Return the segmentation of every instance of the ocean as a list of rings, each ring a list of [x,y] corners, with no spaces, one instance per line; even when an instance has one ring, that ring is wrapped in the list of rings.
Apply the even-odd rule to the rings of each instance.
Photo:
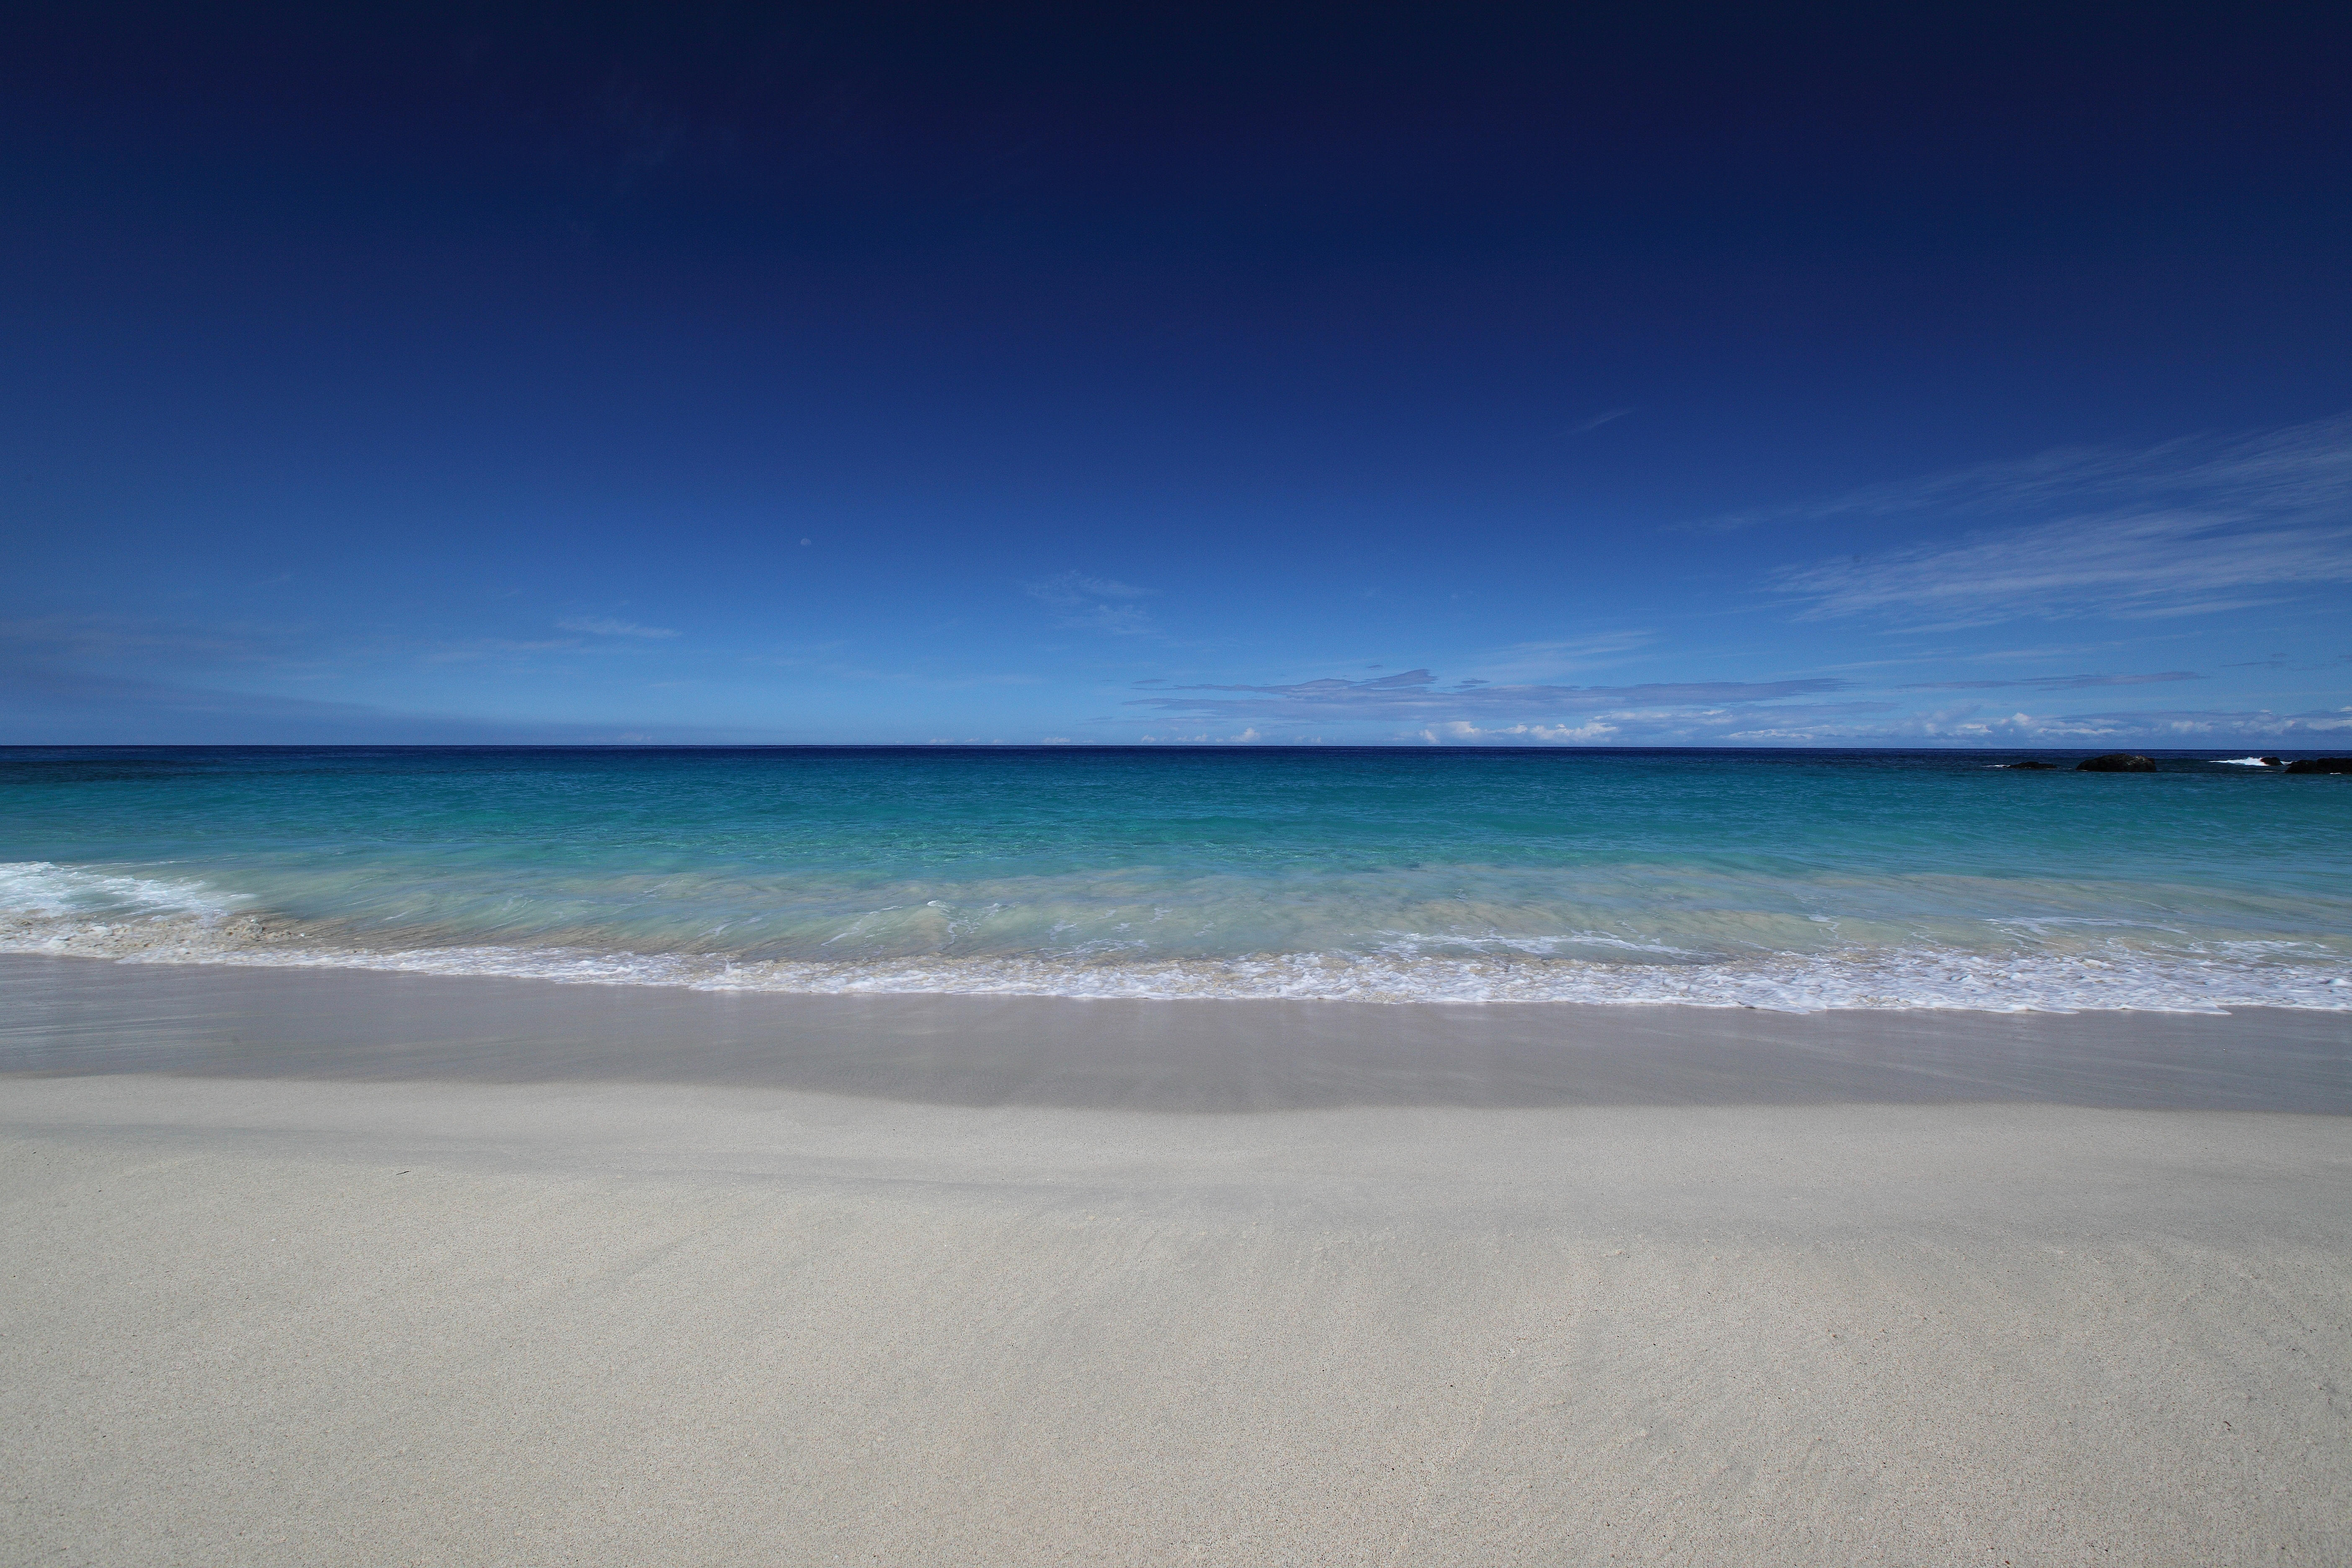
[[[2086,773],[2003,769],[2021,755],[1956,752],[1060,748],[16,748],[0,750],[0,950],[152,962],[348,967],[803,993],[904,992],[1118,997],[1300,997],[1366,1001],[1674,1003],[1769,1008],[2225,1009],[2245,1005],[2352,1008],[2352,777],[2286,776],[2219,753],[2164,754],[2155,774]]]

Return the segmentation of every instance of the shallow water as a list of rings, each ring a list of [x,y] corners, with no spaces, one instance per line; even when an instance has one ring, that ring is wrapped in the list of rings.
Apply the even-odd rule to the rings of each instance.
[[[2241,766],[2234,752],[2168,757],[2155,775],[2010,772],[1984,752],[944,749],[564,750],[338,749],[0,751],[0,949],[197,962],[341,965],[783,990],[1714,1003],[1776,1007],[1956,1006],[2003,1008],[2352,1006],[2352,782]]]

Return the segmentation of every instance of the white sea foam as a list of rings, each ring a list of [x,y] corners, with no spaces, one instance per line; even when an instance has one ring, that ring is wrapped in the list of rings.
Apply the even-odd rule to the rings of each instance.
[[[2259,755],[2230,759],[2211,759],[2218,765],[2231,765],[2258,767],[2268,767],[2273,764]]]
[[[0,917],[151,918],[160,916],[223,916],[234,911],[247,901],[236,895],[222,893],[197,880],[146,878],[38,861],[0,863]]]
[[[2108,957],[1901,948],[1672,963],[1497,956],[1450,958],[1370,953],[1264,953],[1213,960],[1052,956],[746,962],[711,955],[478,944],[396,949],[311,945],[254,917],[161,916],[130,921],[44,919],[0,917],[0,951],[82,955],[140,963],[182,963],[531,978],[562,983],[680,986],[704,990],[838,995],[909,994],[1153,999],[1274,998],[1384,1003],[1574,1002],[1621,1005],[1671,1004],[1803,1012],[1841,1009],[1958,1009],[2004,1011],[2154,1010],[2211,1013],[2251,1005],[2352,1011],[2352,973],[2316,943],[2230,942],[2200,953],[2153,955],[2119,950]]]
[[[2352,1010],[2352,962],[2334,944],[2289,937],[2197,936],[2168,925],[2094,917],[2013,916],[1981,921],[1982,948],[1921,941],[1846,942],[1803,953],[1748,945],[1732,956],[1585,929],[1555,936],[1389,931],[1354,951],[1264,952],[1223,957],[1156,955],[1140,941],[1097,938],[1052,952],[750,959],[720,953],[616,951],[580,944],[491,942],[354,936],[349,928],[307,928],[252,912],[249,900],[202,883],[35,862],[0,865],[0,950],[154,962],[525,977],[561,982],[818,994],[910,994],[1126,998],[1280,998],[1369,1002],[1673,1004],[1785,1010],[1937,1008],[2058,1011],[2126,1009],[2211,1012],[2249,1005]]]

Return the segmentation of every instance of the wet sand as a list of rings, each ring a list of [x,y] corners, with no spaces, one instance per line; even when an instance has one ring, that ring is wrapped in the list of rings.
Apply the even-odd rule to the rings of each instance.
[[[1223,999],[1167,1002],[925,995],[804,996],[341,971],[157,964],[0,954],[0,1072],[163,1072],[210,1076],[493,1082],[607,1081],[728,1084],[956,1105],[1026,1105],[1188,1112],[1263,1111],[1347,1106],[2028,1102],[2149,1109],[2278,1110],[2352,1115],[2352,1013],[2257,1009],[2233,1015],[1854,1012],[1795,1015],[1741,1009],[1557,1004],[1397,1005]]]
[[[2352,1552],[2352,1022],[2341,1015],[1804,1017],[1655,1009],[734,997],[483,981],[0,959],[0,1293],[12,1371],[0,1388],[7,1560],[72,1563],[1435,1562],[2334,1563]]]

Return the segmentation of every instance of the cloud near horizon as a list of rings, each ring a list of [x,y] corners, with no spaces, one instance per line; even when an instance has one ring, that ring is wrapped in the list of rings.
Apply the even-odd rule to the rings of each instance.
[[[1852,683],[1831,677],[1762,682],[1722,681],[1580,687],[1542,684],[1495,684],[1471,679],[1441,688],[1430,669],[1417,668],[1395,674],[1356,680],[1331,678],[1277,685],[1201,684],[1126,700],[1125,706],[1149,709],[1172,716],[1247,723],[1391,722],[1407,731],[1486,720],[1524,726],[1563,716],[1672,711],[1751,705],[1845,690]]]
[[[1253,740],[1309,740],[1381,726],[1388,742],[1477,745],[1976,745],[2017,747],[2135,744],[2156,747],[2252,742],[2328,744],[2352,730],[2352,709],[2134,711],[2048,714],[1994,710],[1965,695],[1957,706],[1920,712],[1845,679],[1823,677],[1769,681],[1654,682],[1622,686],[1499,685],[1471,679],[1442,685],[1427,668],[1360,679],[1330,679],[1276,684],[1206,683],[1156,690],[1125,700],[1124,707],[1147,710],[1159,741],[1171,723],[1244,728]],[[2207,679],[2192,670],[1914,683],[1878,689],[1884,692],[2051,692],[2173,684]],[[1187,740],[1240,739],[1202,733]]]

